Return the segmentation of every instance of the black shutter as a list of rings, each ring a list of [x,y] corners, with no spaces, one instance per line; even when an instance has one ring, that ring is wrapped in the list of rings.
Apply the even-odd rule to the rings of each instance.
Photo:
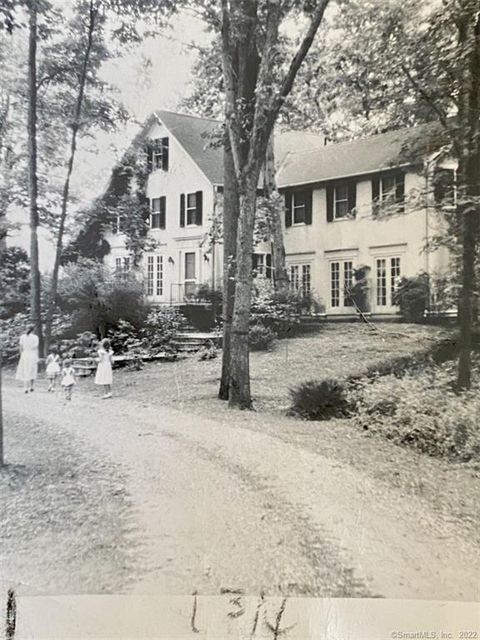
[[[405,211],[405,182],[404,184],[405,176],[403,173],[399,173],[396,178],[395,200],[398,205],[398,211],[402,213]]]
[[[166,196],[161,196],[160,199],[160,215],[159,228],[161,229],[165,229],[166,227]]]
[[[357,187],[356,181],[350,181],[348,184],[348,207],[349,213],[352,217],[356,217],[356,185]]]
[[[288,227],[292,226],[292,192],[290,191],[286,191],[285,194],[285,226]]]
[[[305,224],[311,225],[312,223],[312,205],[313,193],[311,189],[305,192]]]
[[[169,165],[169,138],[165,137],[161,139],[162,151],[162,169],[166,171],[168,171]]]
[[[203,192],[201,191],[197,191],[196,194],[196,224],[200,226],[202,225],[203,221]]]
[[[268,252],[265,257],[266,263],[266,269],[265,274],[268,279],[272,279],[272,255]]]
[[[252,255],[252,268],[253,276],[254,278],[257,274],[258,266],[258,254],[254,253]]]
[[[180,227],[185,227],[185,194],[182,193],[180,196]]]
[[[373,177],[371,182],[372,192],[372,215],[376,215],[378,213],[380,193],[380,177],[378,176]]]
[[[151,173],[153,168],[153,150],[152,145],[149,141],[147,144],[146,142],[145,147],[144,146],[147,162],[147,169],[148,173]]]
[[[329,222],[333,221],[334,217],[334,185],[330,184],[326,186],[326,213],[327,221]]]

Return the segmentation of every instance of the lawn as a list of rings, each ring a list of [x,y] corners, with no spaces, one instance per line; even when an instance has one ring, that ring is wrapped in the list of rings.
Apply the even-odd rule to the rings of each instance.
[[[285,412],[290,405],[289,389],[302,381],[311,379],[340,378],[363,371],[369,366],[395,356],[406,355],[423,349],[442,332],[439,328],[419,325],[397,324],[380,325],[375,333],[368,326],[358,323],[330,323],[324,325],[316,333],[294,338],[278,340],[270,351],[251,353],[251,375],[252,393],[257,410],[276,414]],[[134,395],[135,399],[159,405],[165,404],[209,413],[219,411],[219,403],[216,398],[221,369],[221,352],[216,359],[201,362],[196,355],[183,358],[171,363],[148,363],[143,370],[136,372],[121,370],[115,373],[115,391],[121,395]]]

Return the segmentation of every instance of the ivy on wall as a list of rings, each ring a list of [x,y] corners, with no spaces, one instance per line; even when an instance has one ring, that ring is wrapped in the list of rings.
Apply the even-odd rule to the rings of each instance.
[[[146,185],[148,177],[147,159],[143,145],[137,143],[127,151],[120,162],[114,168],[106,191],[85,210],[80,212],[77,217],[80,227],[75,238],[65,250],[63,258],[64,263],[76,261],[80,256],[101,261],[110,251],[110,246],[104,235],[109,231],[116,228],[118,223],[125,240],[126,248],[132,259],[134,265],[138,265],[144,251],[154,247],[155,242],[148,237],[150,208],[149,202],[146,196]]]

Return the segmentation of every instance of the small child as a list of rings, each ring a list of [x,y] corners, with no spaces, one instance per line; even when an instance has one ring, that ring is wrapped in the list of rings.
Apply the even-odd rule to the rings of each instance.
[[[62,372],[62,378],[61,385],[65,391],[65,397],[67,401],[70,401],[71,399],[73,387],[75,383],[75,371],[72,365],[72,361],[67,359],[64,363],[64,366]]]
[[[61,371],[60,362],[60,357],[55,346],[52,346],[46,360],[46,374],[49,384],[48,388],[48,392],[55,392],[55,385]]]
[[[104,386],[105,393],[101,398],[106,399],[113,397],[111,391],[113,378],[112,369],[112,365],[113,353],[109,339],[105,339],[100,342],[100,347],[98,351],[98,364],[95,379],[95,384]]]

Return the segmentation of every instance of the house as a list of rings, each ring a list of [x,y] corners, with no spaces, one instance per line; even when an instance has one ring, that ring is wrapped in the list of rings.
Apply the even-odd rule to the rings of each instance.
[[[433,180],[433,155],[425,147],[409,159],[404,150],[425,136],[425,128],[418,127],[379,135],[350,142],[326,145],[323,136],[300,132],[283,132],[276,135],[275,142],[278,188],[285,198],[284,233],[288,269],[292,289],[311,294],[323,304],[328,316],[345,316],[356,312],[351,294],[355,281],[361,279],[365,285],[368,310],[377,315],[392,315],[398,311],[392,300],[395,286],[401,276],[413,276],[421,272],[439,273],[448,268],[448,255],[445,250],[425,251],[426,244],[438,228],[438,214],[430,202],[429,181]],[[150,202],[150,237],[155,240],[155,249],[144,254],[142,265],[148,299],[155,304],[179,304],[194,297],[203,284],[218,290],[222,283],[222,243],[211,231],[220,208],[223,178],[223,153],[219,141],[221,122],[159,110],[148,121],[142,133],[147,145],[149,173],[145,192]],[[131,266],[121,229],[118,233],[110,232],[104,236],[111,248],[105,260],[114,270],[125,270]],[[253,265],[258,278],[271,276],[271,254],[268,242],[257,247]],[[443,170],[452,176],[454,166],[447,163]]]

